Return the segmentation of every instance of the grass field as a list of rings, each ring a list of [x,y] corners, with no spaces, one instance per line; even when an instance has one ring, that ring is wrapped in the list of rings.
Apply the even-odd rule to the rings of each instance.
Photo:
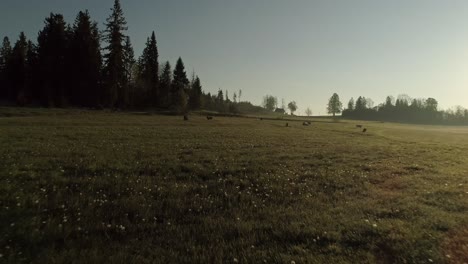
[[[202,116],[193,116],[185,123],[180,116],[139,115],[134,114],[78,111],[0,109],[0,193],[0,262],[17,263],[321,263],[468,263],[468,127],[418,126],[344,121],[334,122],[318,119],[308,127],[302,126],[302,122],[284,121],[221,117],[209,121]],[[369,131],[364,134],[354,126],[362,123]]]

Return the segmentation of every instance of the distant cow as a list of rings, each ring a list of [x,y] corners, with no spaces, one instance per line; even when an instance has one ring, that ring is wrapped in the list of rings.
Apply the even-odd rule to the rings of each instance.
[[[365,127],[362,132],[365,133],[367,132],[367,129]]]
[[[356,128],[362,128],[362,125],[356,125]]]
[[[189,120],[187,115],[184,115],[184,121],[188,121]]]
[[[311,124],[308,122],[303,122],[303,126],[309,126]]]
[[[211,116],[207,116],[207,118],[206,116],[207,120],[212,120],[214,118]]]
[[[286,125],[287,128],[289,126],[287,122]]]

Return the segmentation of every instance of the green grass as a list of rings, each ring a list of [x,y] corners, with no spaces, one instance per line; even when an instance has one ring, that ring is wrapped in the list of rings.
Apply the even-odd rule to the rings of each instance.
[[[329,122],[318,119],[309,127],[302,126],[302,122],[287,121],[221,117],[208,121],[202,116],[192,116],[187,123],[177,116],[144,115],[66,110],[34,110],[0,109],[7,117],[0,117],[0,262],[69,263],[277,263],[440,263],[462,263],[467,260],[468,208],[468,127],[417,126],[353,121]],[[358,122],[370,130],[365,134],[355,127]]]

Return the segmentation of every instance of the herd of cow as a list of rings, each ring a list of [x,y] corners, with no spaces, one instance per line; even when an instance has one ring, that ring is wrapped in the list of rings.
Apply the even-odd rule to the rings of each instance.
[[[358,124],[357,126],[356,124],[356,128],[363,129],[362,132],[362,133],[366,133],[367,132],[367,128],[363,128],[363,126]],[[311,124],[311,122],[309,121],[304,121],[303,124],[303,126],[310,126]],[[213,120],[213,116],[206,116],[206,119],[209,120]],[[184,121],[188,121],[189,120],[187,115],[184,115]],[[289,127],[289,123],[286,123],[285,127]],[[260,118],[260,120],[263,120],[263,118]]]

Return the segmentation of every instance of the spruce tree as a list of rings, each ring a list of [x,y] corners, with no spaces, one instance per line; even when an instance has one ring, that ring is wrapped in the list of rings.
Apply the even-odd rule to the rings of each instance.
[[[92,22],[87,10],[83,12],[81,10],[77,16],[73,27],[69,54],[71,62],[71,101],[74,105],[91,107],[99,105],[102,94],[100,82],[101,78],[101,74],[102,60],[100,50],[99,32],[96,22]]]
[[[38,53],[41,72],[40,73],[42,87],[41,92],[42,97],[41,100],[44,105],[51,106],[64,106],[66,103],[66,97],[69,93],[65,90],[69,81],[69,71],[67,70],[68,62],[68,58],[67,54],[68,50],[69,36],[68,28],[61,14],[55,14],[51,13],[49,17],[45,20],[45,28],[39,32],[38,41]]]
[[[184,64],[181,58],[179,57],[176,64],[173,75],[173,79],[171,89],[172,107],[179,108],[183,107],[182,106],[183,100],[186,96],[185,91],[188,87],[189,81],[186,73]]]
[[[171,64],[167,61],[164,65],[160,78],[160,94],[161,106],[164,107],[168,107],[170,104],[170,97],[172,78]]]
[[[128,36],[127,36],[125,41],[124,50],[124,58],[125,78],[126,82],[133,82],[134,80],[134,69],[133,69],[136,63],[133,46],[132,46],[130,37]]]
[[[27,62],[28,42],[24,33],[21,31],[19,38],[15,44],[13,48],[10,60],[7,67],[9,69],[8,73],[8,77],[11,81],[9,88],[7,91],[7,96],[8,100],[13,102],[22,101],[18,103],[22,103],[26,88],[27,66]]]
[[[12,49],[11,44],[8,37],[4,37],[2,45],[0,49],[0,101],[3,100],[7,100],[8,98],[8,91],[10,84],[8,72],[9,70],[8,68],[9,62],[11,58],[12,53]]]
[[[354,98],[351,98],[348,103],[348,107],[347,108],[349,111],[353,111],[355,107],[355,105]]]
[[[36,101],[39,97],[39,90],[37,85],[39,78],[39,63],[38,50],[37,46],[32,41],[28,41],[27,53],[26,58],[26,86],[25,95],[27,98],[27,103],[31,103],[32,101]]]
[[[147,39],[146,46],[140,59],[141,78],[146,89],[145,89],[148,93],[148,97],[150,101],[148,103],[153,106],[156,105],[160,107],[161,103],[159,87],[159,73],[158,52],[156,38],[153,30],[151,37]]]
[[[132,46],[130,37],[128,35],[125,40],[124,49],[124,60],[125,80],[125,84],[122,90],[122,97],[121,95],[123,105],[126,106],[133,105],[135,96],[135,88],[134,67],[136,63],[133,46]]]
[[[105,67],[104,69],[106,90],[105,95],[106,105],[110,107],[123,107],[124,98],[122,98],[124,94],[124,90],[127,84],[125,76],[124,51],[124,42],[126,38],[123,32],[127,30],[126,23],[119,0],[115,0],[113,8],[111,9],[112,13],[107,20],[104,38],[108,44],[104,49],[108,52],[104,55],[105,61]]]
[[[191,109],[195,110],[200,109],[201,105],[202,89],[201,83],[199,78],[197,75],[196,77],[192,83],[190,92],[189,103]]]

